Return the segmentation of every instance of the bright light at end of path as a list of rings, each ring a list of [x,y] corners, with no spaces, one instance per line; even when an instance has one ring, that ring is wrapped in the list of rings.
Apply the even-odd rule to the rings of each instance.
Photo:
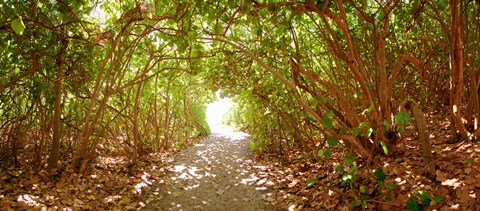
[[[222,119],[223,117],[231,107],[231,99],[229,98],[223,98],[219,100],[212,103],[208,105],[206,114],[207,116],[207,121],[210,127],[212,132],[221,132],[225,131],[230,130],[226,125],[222,124]]]

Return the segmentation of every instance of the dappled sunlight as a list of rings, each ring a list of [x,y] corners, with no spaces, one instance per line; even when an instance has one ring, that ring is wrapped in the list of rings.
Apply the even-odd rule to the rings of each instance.
[[[164,175],[166,164],[170,159],[168,153],[153,153],[148,156],[152,161],[148,163],[138,161],[136,166],[128,165],[124,156],[113,157],[99,156],[87,175],[80,175],[71,171],[65,172],[66,176],[61,177],[57,182],[45,182],[38,179],[33,180],[29,180],[30,176],[36,173],[29,169],[24,171],[12,172],[5,175],[6,171],[0,170],[0,177],[1,181],[15,184],[16,189],[11,189],[1,185],[0,188],[0,207],[12,207],[7,201],[15,201],[15,206],[17,206],[22,210],[54,210],[62,208],[66,210],[97,210],[101,208],[106,209],[110,207],[121,207],[125,209],[133,209],[143,204],[135,201],[134,203],[134,198],[140,196],[146,190],[154,184],[158,183],[157,179]]]
[[[223,131],[219,131],[211,135],[216,136],[226,138],[231,141],[246,141],[244,140],[250,137],[250,135],[249,134],[242,132],[237,132],[230,128],[224,128],[224,130]]]
[[[22,205],[30,206],[32,207],[40,205],[40,202],[39,204],[38,200],[40,197],[32,195],[26,194],[22,194],[24,195],[19,195],[17,199],[17,202]],[[25,208],[24,206],[20,206],[21,208]]]
[[[274,184],[270,180],[263,176],[253,173],[252,168],[260,168],[265,169],[268,167],[260,166],[249,166],[248,164],[253,162],[247,157],[250,153],[247,144],[248,134],[230,131],[217,131],[216,133],[200,143],[195,145],[195,147],[180,154],[176,161],[169,169],[170,173],[159,183],[159,187],[155,192],[159,193],[159,197],[155,199],[147,199],[145,202],[145,209],[150,209],[154,207],[160,207],[174,209],[194,210],[201,209],[211,210],[227,208],[253,210],[267,208],[266,202],[263,200],[273,193],[267,193],[267,186]]]
[[[108,157],[100,156],[98,157],[99,163],[97,164],[106,166],[115,165],[121,165],[126,163],[125,157],[121,156],[117,157]]]
[[[105,0],[89,1],[15,1],[1,0],[0,72],[0,210],[278,210],[462,210],[480,210],[480,78],[478,49],[480,37],[480,1],[443,0],[431,1],[396,0],[342,1],[308,0],[269,1],[265,0],[241,1],[109,1]]]

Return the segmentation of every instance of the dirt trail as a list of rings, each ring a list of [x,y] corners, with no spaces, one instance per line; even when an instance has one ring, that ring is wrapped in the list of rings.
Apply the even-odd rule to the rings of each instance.
[[[160,179],[160,184],[154,187],[150,194],[154,195],[155,200],[147,204],[144,210],[263,210],[278,210],[278,208],[272,206],[262,199],[268,198],[272,194],[261,184],[265,183],[265,179],[259,178],[251,172],[248,163],[253,162],[249,159],[251,155],[246,139],[248,135],[238,132],[224,132],[222,133],[215,133],[195,146],[177,155],[169,173],[165,177]]]

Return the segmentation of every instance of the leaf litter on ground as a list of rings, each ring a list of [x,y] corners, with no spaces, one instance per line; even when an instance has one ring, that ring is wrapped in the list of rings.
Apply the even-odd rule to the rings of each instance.
[[[254,162],[249,163],[251,171],[255,172],[259,178],[256,182],[274,190],[274,194],[264,198],[267,202],[285,209],[294,210],[349,210],[354,206],[360,208],[385,210],[390,209],[407,209],[448,210],[452,209],[469,210],[480,210],[480,147],[478,142],[464,142],[449,144],[448,111],[443,110],[426,113],[426,118],[429,123],[429,131],[436,168],[434,181],[422,176],[425,170],[416,133],[412,126],[405,127],[405,133],[397,145],[396,152],[387,156],[375,157],[372,165],[359,165],[355,175],[356,181],[350,184],[346,184],[343,172],[349,172],[351,164],[365,162],[361,158],[349,157],[345,160],[345,151],[333,147],[328,157],[324,153],[304,153],[293,147],[287,150],[289,155],[282,156],[272,153],[260,153],[255,155]],[[53,210],[67,208],[86,210],[132,210],[144,206],[146,199],[140,196],[144,190],[149,188],[155,183],[167,182],[161,180],[173,159],[173,151],[162,153],[153,153],[141,158],[137,165],[131,167],[127,165],[124,157],[99,157],[86,175],[78,175],[68,169],[58,170],[58,174],[52,178],[48,177],[46,172],[38,172],[27,164],[15,168],[0,166],[0,207],[4,210],[19,210],[42,209]],[[148,200],[156,200],[159,195],[150,195]],[[219,192],[224,189],[213,190]]]
[[[325,154],[326,148],[310,153],[308,157],[304,157],[305,152],[301,151],[294,147],[284,150],[290,152],[285,156],[266,152],[257,154],[255,162],[268,168],[258,173],[267,175],[273,183],[272,187],[276,189],[275,202],[283,205],[283,209],[320,210],[350,210],[354,207],[359,208],[385,210],[391,209],[400,210],[406,209],[415,210],[419,208],[427,210],[449,210],[453,209],[468,210],[480,210],[480,143],[465,141],[459,143],[449,144],[448,110],[443,109],[430,112],[425,115],[429,125],[430,140],[435,158],[436,177],[432,180],[427,178],[423,175],[426,169],[422,158],[418,136],[413,126],[406,126],[402,139],[396,146],[396,152],[387,156],[375,157],[372,165],[366,165],[364,160],[346,155],[343,149],[333,148],[327,148],[332,150],[331,157],[326,158]],[[365,164],[359,166],[355,177],[356,181],[350,185],[345,182],[352,178],[351,174],[343,174],[339,172],[346,172],[346,166],[353,165],[353,158],[358,163]],[[333,141],[327,143],[332,146]]]

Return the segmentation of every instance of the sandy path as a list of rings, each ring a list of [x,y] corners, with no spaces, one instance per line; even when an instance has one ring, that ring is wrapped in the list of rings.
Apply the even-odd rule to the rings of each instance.
[[[155,200],[149,203],[143,210],[259,210],[278,210],[274,207],[263,200],[271,195],[266,188],[261,186],[266,181],[255,176],[249,169],[249,161],[250,153],[246,139],[247,135],[243,133],[236,132],[214,133],[199,144],[185,151],[177,156],[169,172],[154,189],[151,194],[157,195]]]

